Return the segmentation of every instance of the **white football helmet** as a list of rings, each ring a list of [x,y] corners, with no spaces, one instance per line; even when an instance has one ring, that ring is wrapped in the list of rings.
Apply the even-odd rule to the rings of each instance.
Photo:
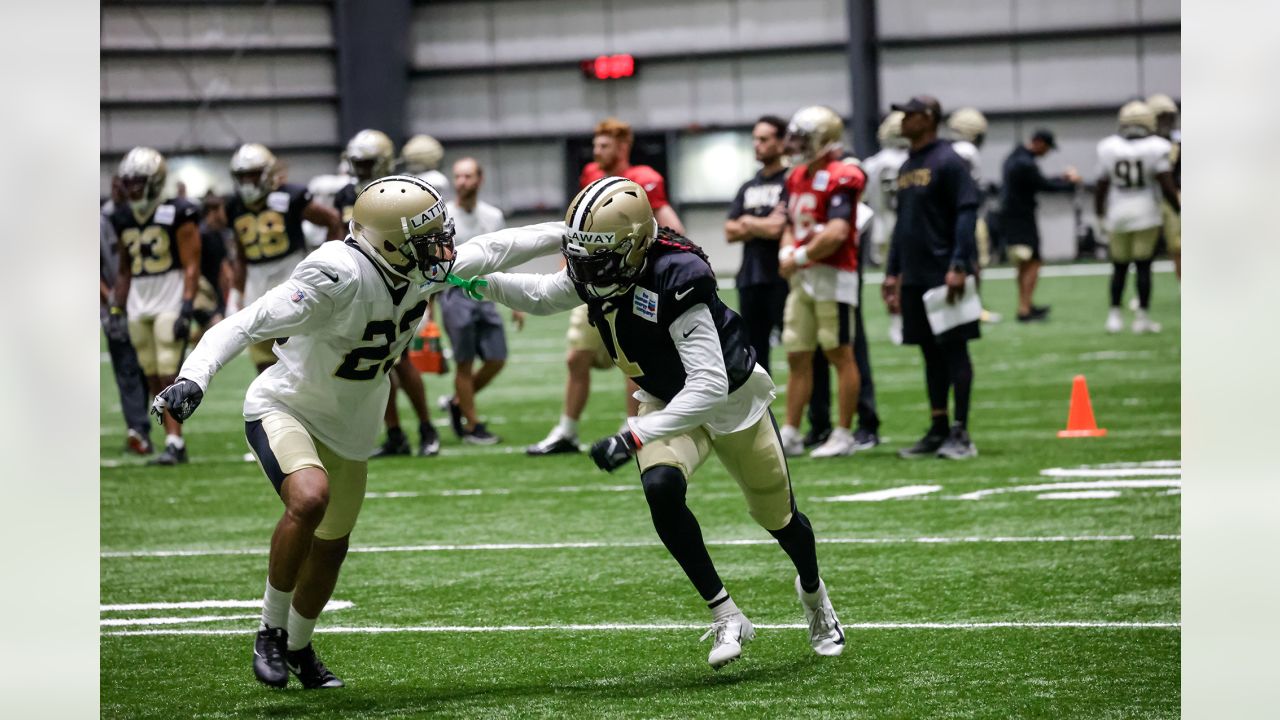
[[[387,135],[379,130],[365,129],[353,136],[347,144],[343,157],[349,164],[353,173],[357,178],[357,186],[362,188],[375,179],[389,175],[393,172],[394,156],[393,144]]]
[[[121,179],[130,207],[137,218],[142,219],[150,216],[160,202],[167,174],[166,162],[162,154],[150,147],[135,147],[127,153],[118,166],[117,174]]]
[[[279,168],[276,158],[272,152],[263,145],[256,143],[245,143],[238,148],[230,160],[230,170],[236,191],[244,202],[251,205],[260,201],[269,193],[277,189],[279,182]]]
[[[387,270],[397,276],[418,284],[445,282],[455,259],[454,226],[442,197],[431,185],[412,175],[394,175],[374,180],[361,191],[353,208],[350,232],[355,241]]]

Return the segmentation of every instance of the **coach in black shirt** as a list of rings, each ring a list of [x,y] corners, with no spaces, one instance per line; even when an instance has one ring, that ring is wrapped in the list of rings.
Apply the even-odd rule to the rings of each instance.
[[[725,226],[726,240],[730,243],[743,243],[742,264],[736,278],[741,317],[746,326],[750,344],[755,349],[757,362],[769,372],[770,336],[775,328],[782,328],[783,310],[789,285],[778,273],[779,239],[786,221],[785,208],[787,200],[785,185],[787,170],[783,162],[786,121],[776,116],[763,116],[754,125],[752,136],[756,159],[764,165],[759,172],[740,187],[729,210]]]
[[[882,292],[891,312],[901,308],[904,343],[919,345],[923,355],[932,422],[929,431],[915,445],[899,452],[903,458],[932,456],[961,460],[978,454],[966,430],[973,374],[967,343],[981,336],[977,319],[935,337],[927,318],[922,295],[931,288],[947,285],[949,299],[963,294],[967,275],[974,273],[976,262],[975,228],[980,197],[967,163],[954,152],[949,142],[937,140],[937,131],[942,112],[939,102],[931,96],[918,96],[892,108],[903,112],[902,134],[910,143],[910,153],[897,176],[897,220],[892,238]],[[948,428],[948,393],[954,388],[955,423]]]

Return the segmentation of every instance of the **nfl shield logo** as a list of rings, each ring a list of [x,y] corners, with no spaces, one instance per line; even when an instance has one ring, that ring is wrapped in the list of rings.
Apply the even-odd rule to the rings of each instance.
[[[304,299],[305,295],[302,290],[296,290],[290,297],[292,301],[296,303],[300,302]]]

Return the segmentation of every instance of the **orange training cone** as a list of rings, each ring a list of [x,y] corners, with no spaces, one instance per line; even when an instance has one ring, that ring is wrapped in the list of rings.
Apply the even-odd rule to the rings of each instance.
[[[1097,427],[1093,412],[1085,378],[1083,375],[1074,376],[1067,429],[1057,432],[1058,437],[1062,438],[1083,437],[1101,437],[1106,435],[1107,431]]]

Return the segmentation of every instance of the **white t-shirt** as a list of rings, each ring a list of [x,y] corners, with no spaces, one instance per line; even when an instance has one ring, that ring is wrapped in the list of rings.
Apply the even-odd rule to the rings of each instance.
[[[273,347],[278,361],[250,384],[244,403],[244,419],[255,420],[274,410],[292,414],[316,438],[344,458],[359,460],[369,457],[380,429],[389,387],[388,372],[414,336],[418,321],[426,311],[428,296],[452,286],[441,283],[420,286],[391,280],[385,269],[353,242],[327,242],[301,262],[285,282],[270,289],[263,297],[207,331],[178,373],[206,390],[215,373],[251,343],[276,338],[289,338]],[[558,252],[565,224],[556,222],[505,230],[473,239],[458,250],[454,273],[464,278],[512,268],[541,256]]]
[[[876,213],[873,220],[875,230],[874,235],[875,243],[887,244],[891,238],[896,219],[896,182],[899,169],[909,156],[906,148],[886,147],[862,162],[862,168],[868,178],[863,197]]]
[[[1107,178],[1110,182],[1105,227],[1110,232],[1128,232],[1152,228],[1162,225],[1160,202],[1162,196],[1160,186],[1155,176],[1171,170],[1170,157],[1171,143],[1155,134],[1139,138],[1126,138],[1113,134],[1098,144],[1098,166],[1096,175],[1099,179]]]
[[[963,140],[952,141],[952,149],[969,165],[971,174],[975,182],[981,185],[980,153],[976,145],[971,142]]]
[[[469,212],[459,206],[456,200],[451,200],[447,202],[447,211],[455,224],[455,245],[461,245],[477,236],[495,232],[505,227],[505,217],[501,210],[496,207],[482,201],[477,200],[474,210]]]

